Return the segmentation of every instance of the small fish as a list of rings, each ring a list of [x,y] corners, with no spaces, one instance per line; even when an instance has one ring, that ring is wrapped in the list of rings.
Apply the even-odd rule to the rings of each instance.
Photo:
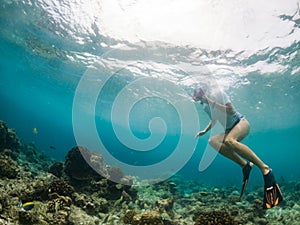
[[[24,209],[26,211],[31,210],[34,206],[34,202],[30,202],[22,203],[22,201],[20,201],[18,205],[18,207]]]
[[[33,134],[37,135],[38,133],[38,131],[36,127],[34,127],[33,130]]]
[[[205,191],[200,191],[200,195],[205,196],[209,194]]]
[[[49,146],[49,148],[55,150],[57,148],[54,146]]]

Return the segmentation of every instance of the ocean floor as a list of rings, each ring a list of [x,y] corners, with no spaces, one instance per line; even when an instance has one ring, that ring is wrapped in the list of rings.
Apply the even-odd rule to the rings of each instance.
[[[20,141],[15,130],[9,128],[4,122],[0,120],[0,224],[15,224],[70,225],[121,225],[125,224],[142,225],[265,225],[300,225],[300,181],[285,181],[280,183],[284,196],[284,201],[278,206],[268,210],[262,209],[262,203],[263,189],[253,190],[247,190],[242,200],[239,199],[239,187],[213,187],[199,182],[183,180],[177,175],[163,182],[151,185],[141,185],[128,176],[124,176],[121,170],[105,164],[102,156],[82,147],[74,146],[67,154],[64,162],[57,162],[47,157],[32,143],[27,144]],[[86,158],[101,172],[102,177],[92,169],[83,158],[81,152],[85,153]],[[112,182],[109,178],[117,182]],[[118,184],[118,179],[122,184]]]

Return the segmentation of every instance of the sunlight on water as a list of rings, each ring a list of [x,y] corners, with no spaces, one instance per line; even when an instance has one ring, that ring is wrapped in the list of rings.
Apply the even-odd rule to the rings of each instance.
[[[237,0],[231,1],[201,1],[187,0],[148,1],[144,0],[138,1],[111,1],[107,0],[102,2],[102,10],[100,14],[101,21],[100,26],[104,33],[115,38],[136,42],[140,40],[151,41],[162,41],[179,45],[189,45],[211,50],[230,49],[254,52],[266,48],[271,48],[277,46],[286,47],[292,44],[299,36],[298,32],[290,33],[294,26],[294,21],[283,20],[278,16],[297,14],[297,1],[275,1],[271,4],[268,2],[257,1],[246,2]],[[298,19],[299,15],[295,15],[294,20]]]
[[[2,37],[21,46],[28,51],[52,61],[48,70],[48,78],[63,78],[61,82],[70,82],[73,89],[80,76],[67,70],[63,73],[55,71],[55,65],[54,60],[60,60],[72,67],[84,71],[86,66],[90,65],[102,58],[114,59],[116,64],[126,66],[134,76],[150,76],[167,79],[184,86],[191,87],[200,80],[212,74],[221,87],[234,93],[237,102],[243,102],[242,98],[248,98],[247,93],[239,97],[232,88],[251,87],[255,86],[260,91],[255,91],[253,98],[255,105],[248,114],[253,110],[259,112],[269,109],[274,99],[273,94],[263,99],[261,93],[270,89],[276,89],[277,100],[283,97],[292,101],[298,83],[297,79],[299,54],[298,52],[300,35],[299,29],[299,2],[295,0],[287,2],[278,0],[270,4],[266,2],[254,1],[247,3],[237,0],[229,2],[225,1],[185,1],[181,0],[155,1],[136,0],[120,1],[44,1],[5,1],[2,5],[1,21],[2,27],[1,31]],[[286,109],[285,101],[279,101],[278,111]],[[300,108],[295,105],[292,113],[298,114]],[[294,76],[287,79],[281,78],[290,74]],[[33,66],[38,67],[39,63]]]

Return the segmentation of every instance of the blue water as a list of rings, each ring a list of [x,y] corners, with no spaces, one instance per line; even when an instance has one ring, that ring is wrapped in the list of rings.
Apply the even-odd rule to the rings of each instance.
[[[179,164],[185,164],[176,172],[186,179],[193,179],[217,185],[226,184],[240,184],[241,172],[238,166],[219,155],[206,170],[199,172],[198,165],[207,146],[208,135],[200,138],[197,142],[194,138],[195,126],[204,127],[208,121],[200,106],[193,103],[190,98],[193,86],[199,81],[212,80],[228,93],[238,111],[245,114],[251,125],[251,132],[243,142],[253,149],[257,155],[273,168],[278,179],[291,180],[300,180],[300,103],[300,73],[299,48],[300,42],[299,19],[299,2],[290,3],[290,10],[271,14],[291,29],[284,35],[274,37],[260,46],[252,49],[234,49],[230,47],[217,49],[201,47],[201,43],[175,43],[153,38],[139,42],[102,32],[103,26],[99,18],[85,27],[76,23],[90,12],[82,10],[71,24],[66,16],[74,5],[56,1],[56,6],[45,1],[2,1],[0,7],[0,69],[1,73],[0,90],[1,102],[0,119],[16,130],[18,135],[24,143],[34,142],[38,148],[46,154],[58,160],[63,160],[68,150],[79,143],[74,133],[88,138],[93,131],[88,128],[77,132],[73,122],[85,123],[87,117],[96,124],[98,135],[111,155],[124,163],[138,167],[155,164],[169,156],[184,138],[188,139],[186,149],[181,148],[177,159]],[[83,121],[75,121],[72,117],[74,106],[74,97],[78,92],[78,84],[93,67],[98,69],[96,75],[92,77],[91,86],[86,87],[85,93],[87,98],[92,95],[93,85],[107,75],[106,66],[94,66],[98,61],[107,63],[114,72],[97,97],[94,106],[95,112],[90,111],[89,101],[80,103],[79,117]],[[128,116],[129,127],[122,119],[124,111],[120,110],[112,117],[114,103],[119,94],[128,85],[131,95],[122,100],[125,108],[129,97],[139,100],[132,107]],[[143,141],[152,138],[158,142],[152,149],[142,151],[123,143],[115,133],[117,128],[123,137],[132,132],[134,137]],[[162,81],[167,82],[167,89],[173,85],[187,92],[183,99],[190,102],[197,111],[197,115],[185,111],[183,116],[177,109],[185,106],[179,101],[180,97],[163,89]],[[139,78],[153,78],[152,84],[161,89],[153,90],[143,83],[139,84]],[[256,168],[251,179],[262,185],[262,177]],[[181,162],[180,157],[184,158],[186,153],[191,155],[187,162]],[[181,123],[181,119],[192,122],[188,125]],[[266,33],[262,40],[268,39],[270,34]],[[103,4],[104,11],[105,1],[99,1],[99,5]],[[190,130],[181,127],[190,125]],[[137,87],[130,86],[137,81]],[[39,133],[32,132],[35,127]],[[151,122],[154,128],[151,134]],[[94,147],[93,139],[89,143]],[[125,12],[130,9],[122,7]],[[139,1],[131,2],[138,5]]]

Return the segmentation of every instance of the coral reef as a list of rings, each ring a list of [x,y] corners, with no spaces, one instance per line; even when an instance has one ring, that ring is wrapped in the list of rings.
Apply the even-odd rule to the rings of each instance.
[[[5,122],[0,120],[0,152],[7,148],[8,149],[14,149],[12,150],[17,151],[19,150],[21,146],[21,142],[17,136],[15,130],[8,128]]]
[[[16,161],[15,161],[9,156],[7,154],[8,151],[5,151],[0,153],[0,178],[16,178],[19,173],[19,169]]]
[[[93,153],[84,147],[76,146],[69,151],[66,157],[64,172],[72,179],[80,181],[96,180],[100,180],[104,177],[108,177],[108,174],[106,166],[103,161],[102,157],[99,155],[95,153]]]
[[[176,223],[175,214],[173,210],[174,201],[173,197],[169,197],[171,198],[163,199],[158,199],[155,203],[155,205],[152,210],[150,206],[146,212],[138,213],[133,210],[129,210],[124,214],[123,221],[126,224],[140,225],[149,224],[156,224],[160,225],[161,224],[163,225],[180,224],[181,222]]]
[[[48,172],[51,173],[59,178],[61,178],[63,176],[64,168],[64,163],[62,162],[56,162],[54,163],[49,167]]]
[[[76,146],[69,151],[66,157],[65,163],[63,169],[64,167],[64,173],[70,178],[76,182],[81,181],[85,182],[94,180],[98,181],[104,178],[108,179],[116,183],[121,183],[125,185],[132,186],[133,182],[132,178],[124,175],[120,168],[110,166],[105,164],[103,159],[101,155],[97,153],[91,151],[84,147]],[[58,172],[62,166],[57,163],[51,166],[53,171],[59,176],[61,172]]]
[[[208,212],[200,212],[199,215],[195,221],[195,225],[208,225],[206,224],[215,225],[220,225],[218,224],[227,225],[237,225],[238,223],[234,219],[228,212],[224,211],[212,211]]]
[[[7,125],[2,121],[0,119],[0,151],[4,149],[6,145],[6,138],[8,131]]]
[[[74,188],[67,183],[66,181],[59,179],[54,179],[49,185],[47,188],[50,194],[51,193],[55,193],[61,196],[67,196],[71,198],[73,197],[74,192]]]
[[[27,144],[21,143],[13,130],[8,128],[4,122],[0,120],[0,224],[61,225],[75,225],[79,224],[88,225],[122,225],[126,224],[137,225],[172,225],[231,224],[260,225],[275,224],[298,225],[300,220],[300,185],[299,181],[286,182],[281,186],[286,198],[280,206],[267,210],[262,209],[262,189],[251,190],[249,186],[242,202],[239,198],[239,187],[215,187],[195,181],[189,181],[178,176],[174,176],[168,180],[148,186],[138,182],[133,183],[133,179],[125,174],[118,168],[105,164],[102,156],[83,147],[74,147],[68,152],[65,162],[55,162],[47,157],[32,143]],[[34,204],[33,208],[23,207],[25,203]]]
[[[24,211],[18,211],[18,213],[19,223],[23,225],[38,224],[39,221],[32,213]]]
[[[105,164],[103,160],[101,155],[96,153],[92,152],[85,148],[77,146],[71,149],[67,154],[65,163],[63,167],[64,169],[62,177],[66,177],[74,187],[78,191],[82,193],[97,193],[97,196],[112,200],[117,200],[124,196],[131,199],[134,199],[136,194],[135,190],[131,187],[133,183],[132,177],[124,176],[122,171],[118,168],[109,166]],[[117,180],[122,183],[113,182]],[[109,179],[113,176],[113,180]]]
[[[137,217],[136,222],[137,225],[151,224],[154,225],[163,225],[164,223],[162,219],[162,218],[158,212],[154,211],[150,211],[150,212],[142,214],[140,217],[141,218]]]
[[[164,225],[164,223],[160,214],[156,211],[150,211],[146,213],[138,214],[137,214],[132,210],[129,211],[124,214],[123,222],[126,224],[139,225],[143,225],[147,224],[152,225]]]
[[[72,199],[70,197],[64,196],[57,196],[57,198],[55,198],[49,201],[47,207],[47,212],[52,212],[59,213],[57,212],[61,210],[65,211],[69,211],[69,207],[70,207],[72,203]]]
[[[175,216],[174,215],[173,208],[174,203],[174,199],[175,198],[171,197],[166,199],[161,199],[157,200],[155,204],[156,208],[158,208],[158,211],[162,214],[167,215],[171,217]]]
[[[74,199],[74,204],[79,207],[83,209],[85,211],[90,215],[96,215],[100,212],[101,213],[107,213],[109,210],[109,205],[107,199],[99,197],[95,198],[96,197],[86,195],[84,194],[80,194],[76,193]]]
[[[125,224],[133,224],[134,222],[134,217],[136,214],[137,213],[133,210],[129,210],[124,214],[123,221]]]

